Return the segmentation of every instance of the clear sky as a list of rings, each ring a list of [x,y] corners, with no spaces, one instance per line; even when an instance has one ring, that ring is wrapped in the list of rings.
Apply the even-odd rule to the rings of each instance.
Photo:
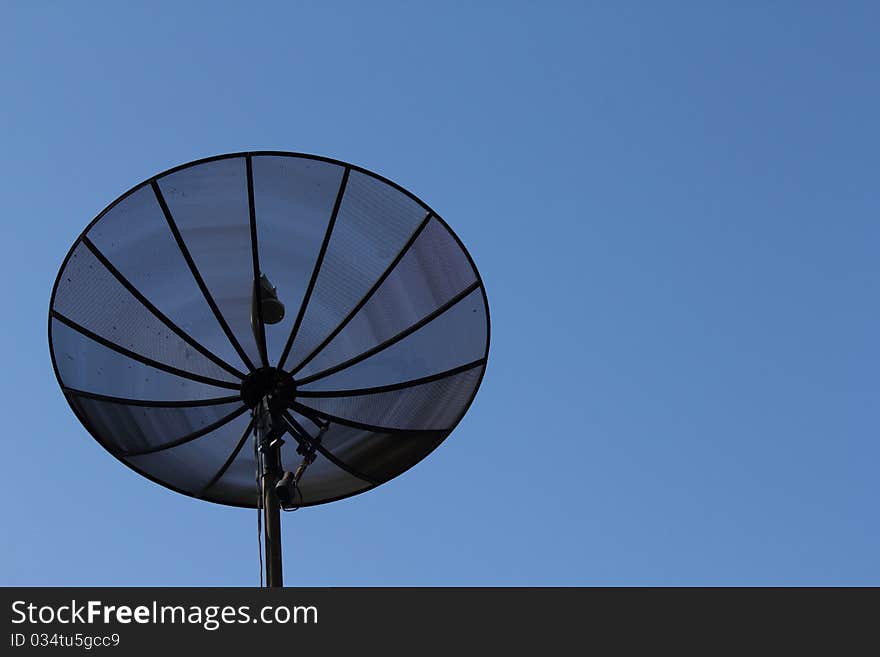
[[[437,210],[460,235],[481,270],[493,314],[489,368],[472,408],[447,442],[415,468],[369,494],[283,516],[288,585],[880,584],[878,515],[880,439],[880,256],[880,47],[877,3],[778,2],[160,3],[7,1],[0,10],[0,81],[3,337],[0,585],[257,585],[256,512],[211,505],[162,489],[119,464],[82,429],[58,390],[47,351],[46,318],[52,283],[71,242],[105,205],[133,185],[170,166],[222,152],[271,149],[316,153],[362,165],[404,185]]]

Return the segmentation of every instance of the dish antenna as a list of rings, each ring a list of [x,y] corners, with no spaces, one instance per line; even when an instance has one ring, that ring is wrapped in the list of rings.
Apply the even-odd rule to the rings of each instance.
[[[154,176],[119,197],[94,219],[71,247],[56,280],[50,304],[49,339],[54,371],[69,405],[90,434],[117,459],[148,479],[181,493],[220,504],[257,508],[264,528],[267,585],[283,586],[280,511],[334,501],[372,489],[414,466],[448,436],[471,404],[484,373],[489,346],[489,314],[485,291],[473,261],[452,229],[422,201],[392,182],[360,167],[323,157],[283,152],[252,152],[223,155],[186,164]]]

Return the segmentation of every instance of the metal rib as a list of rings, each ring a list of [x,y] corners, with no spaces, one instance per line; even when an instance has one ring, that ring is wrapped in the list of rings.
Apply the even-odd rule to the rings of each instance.
[[[415,242],[429,222],[433,214],[429,212],[379,278],[336,328],[303,359],[296,367],[291,370],[291,374],[295,375],[328,345],[348,324],[370,299],[393,271]]]
[[[405,338],[435,319],[464,298],[480,286],[480,282],[476,281],[434,311],[430,313],[414,324],[381,343],[343,362],[315,373],[297,381],[297,385],[303,385],[325,377],[356,364],[380,352]]]
[[[315,423],[315,418],[322,419],[335,423],[353,428],[361,429],[377,433],[384,433],[393,434],[397,433],[406,434],[441,434],[449,431],[449,429],[406,429],[391,427],[386,427],[359,422],[314,409],[297,402],[292,402],[291,408]]]
[[[240,408],[212,423],[198,430],[171,442],[147,449],[134,452],[124,451],[114,453],[117,457],[127,458],[148,455],[176,447],[187,443],[197,439],[223,426],[250,409],[243,405]]]
[[[219,309],[200,273],[184,241],[156,180],[151,180],[151,186],[175,240],[198,286],[221,328],[245,365],[251,370],[255,369],[252,362],[244,351]]]
[[[219,405],[240,401],[240,395],[217,398],[213,398],[198,400],[142,400],[109,396],[68,387],[62,386],[63,391],[67,394],[98,401],[131,406],[165,408],[186,408]]]
[[[253,271],[253,280],[252,303],[256,304],[258,326],[256,332],[257,345],[263,367],[268,367],[265,326],[263,316],[260,281],[261,273],[259,257],[254,194],[252,159],[249,154],[246,158],[246,171],[250,230]]]
[[[137,353],[108,340],[71,320],[57,311],[51,310],[50,315],[70,328],[97,343],[120,354],[138,362],[179,377],[218,387],[236,390],[240,390],[240,384],[230,382],[196,374],[170,366]]]
[[[347,185],[351,169],[346,166],[341,181],[340,186],[319,253],[307,288],[289,337],[278,363],[278,368],[282,370],[301,325],[322,265]]]
[[[221,368],[239,378],[243,379],[246,375],[211,352],[199,343],[149,301],[106,257],[87,236],[83,236],[82,242],[108,271],[135,299],[179,337],[203,356]]]
[[[253,419],[251,419],[247,425],[241,438],[228,458],[207,484],[197,493],[197,497],[201,497],[224,475],[240,452],[249,436],[253,426]]]
[[[484,357],[475,361],[432,375],[388,385],[346,390],[310,391],[298,389],[296,393],[297,398],[329,398],[359,396],[389,392],[417,386],[433,382],[465,372],[482,365],[487,361]]]

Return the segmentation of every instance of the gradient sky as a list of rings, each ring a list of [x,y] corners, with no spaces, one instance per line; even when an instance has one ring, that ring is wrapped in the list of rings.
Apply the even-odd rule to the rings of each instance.
[[[389,177],[419,195],[451,224],[472,253],[488,289],[493,329],[488,371],[470,412],[445,444],[411,471],[366,495],[284,516],[286,582],[291,585],[531,585],[880,584],[878,347],[880,274],[880,84],[880,9],[876,3],[749,2],[407,3],[7,2],[0,7],[2,257],[5,375],[0,381],[5,421],[1,467],[0,585],[256,585],[259,579],[255,512],[200,502],[158,487],[119,464],[82,429],[58,390],[47,350],[46,317],[52,282],[73,239],[104,206],[131,186],[170,166],[222,152],[263,149],[309,152],[351,161]]]

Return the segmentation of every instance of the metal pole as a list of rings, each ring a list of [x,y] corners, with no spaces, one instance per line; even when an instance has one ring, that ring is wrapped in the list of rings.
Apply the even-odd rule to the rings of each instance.
[[[280,504],[275,488],[281,474],[280,449],[281,439],[273,435],[277,429],[273,425],[267,396],[255,409],[255,425],[258,447],[262,457],[261,482],[264,525],[264,539],[266,582],[268,587],[283,587],[283,574],[280,517]]]
[[[280,504],[276,493],[275,486],[279,478],[275,469],[273,473],[267,473],[263,475],[263,497],[265,540],[266,579],[268,587],[283,587],[283,576],[280,513]],[[277,463],[279,459],[279,450],[276,446],[270,448],[265,456],[267,461],[273,461]]]

